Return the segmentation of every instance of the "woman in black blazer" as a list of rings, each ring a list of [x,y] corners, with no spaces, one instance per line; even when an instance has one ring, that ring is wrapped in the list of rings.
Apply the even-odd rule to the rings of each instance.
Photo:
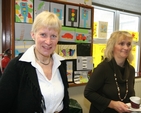
[[[25,53],[21,54],[15,58],[11,60],[6,68],[0,81],[0,113],[56,113],[54,112],[61,113],[69,113],[69,103],[68,86],[66,70],[66,65],[63,57],[60,56],[54,52],[59,39],[59,37],[61,29],[61,24],[56,14],[50,12],[44,11],[37,15],[32,26],[31,35],[32,38],[35,42],[35,44],[30,47]]]

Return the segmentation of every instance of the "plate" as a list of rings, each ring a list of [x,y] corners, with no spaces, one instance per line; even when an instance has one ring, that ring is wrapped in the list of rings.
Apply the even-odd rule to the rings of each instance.
[[[126,103],[126,105],[127,105],[131,108],[128,110],[135,111],[141,111],[141,104],[139,109],[132,108],[130,103]]]

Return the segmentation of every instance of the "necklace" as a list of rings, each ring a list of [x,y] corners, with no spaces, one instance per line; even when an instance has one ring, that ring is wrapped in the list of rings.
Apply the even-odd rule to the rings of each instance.
[[[124,98],[121,98],[119,84],[118,86],[117,77],[115,73],[114,75],[116,84],[118,92],[119,99],[122,101],[127,97],[128,91],[128,80],[126,80],[126,92]]]
[[[50,57],[48,63],[45,63],[39,60],[36,55],[35,50],[34,48],[34,50],[36,60],[40,62],[41,64],[45,65],[49,65],[50,63],[50,59],[51,59]]]

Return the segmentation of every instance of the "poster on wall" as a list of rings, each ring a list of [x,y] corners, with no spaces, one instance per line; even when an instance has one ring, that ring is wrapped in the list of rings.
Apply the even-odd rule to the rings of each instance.
[[[62,29],[60,35],[59,41],[64,42],[74,42],[75,40],[75,28],[67,27],[62,27]]]
[[[67,74],[68,82],[73,82],[73,61],[66,61],[67,69]]]
[[[64,5],[63,4],[55,3],[50,3],[51,9],[50,11],[56,14],[61,21],[62,25],[64,25]]]
[[[66,5],[66,14],[65,25],[67,26],[74,27],[78,27],[78,22],[79,24],[78,20],[79,22],[79,7],[78,6]]]
[[[38,0],[34,0],[34,18],[40,13],[43,11],[49,11],[49,2]]]
[[[15,57],[19,55],[19,54],[24,52],[35,43],[34,42],[33,40],[29,41],[26,41],[22,40],[20,41],[15,41]]]
[[[15,40],[17,41],[26,40],[31,41],[32,39],[30,33],[32,24],[19,23],[15,23]]]
[[[15,0],[15,22],[32,23],[33,21],[33,0]]]
[[[32,24],[22,23],[15,23],[15,56],[16,56],[20,53],[25,52],[30,46],[34,44],[34,42],[31,37],[30,33]]]
[[[80,18],[79,23],[80,21],[79,26],[79,27],[86,28],[91,28],[91,9],[86,8],[82,7],[80,7]]]
[[[93,44],[93,60],[94,68],[97,67],[98,64],[104,60],[104,52],[106,48],[106,44]]]
[[[91,35],[91,30],[85,29],[80,29],[76,28],[75,31],[75,42],[78,43],[91,43],[92,36]]]
[[[67,45],[59,44],[58,47],[58,54],[66,59],[76,59],[77,55],[77,50],[76,45],[70,44],[71,45]]]
[[[87,83],[88,81],[88,77],[89,73],[88,75],[89,71],[74,71],[74,83],[77,84]]]

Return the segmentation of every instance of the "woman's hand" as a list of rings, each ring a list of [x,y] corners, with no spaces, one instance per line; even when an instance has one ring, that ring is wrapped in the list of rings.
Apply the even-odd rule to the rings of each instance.
[[[129,106],[128,106],[124,103],[120,101],[114,101],[112,99],[108,107],[116,110],[117,112],[122,113],[127,112],[128,113],[132,111],[129,110]]]

